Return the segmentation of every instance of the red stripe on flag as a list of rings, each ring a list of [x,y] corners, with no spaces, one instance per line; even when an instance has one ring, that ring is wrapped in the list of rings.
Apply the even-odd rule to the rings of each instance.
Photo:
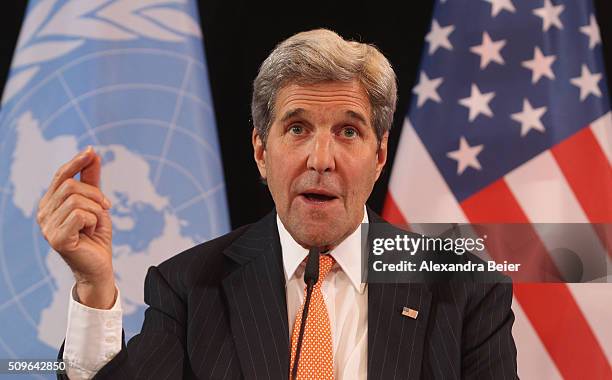
[[[579,307],[565,284],[514,284],[514,294],[522,306],[540,338],[565,379],[612,379],[612,369],[590,327],[585,321]]]
[[[474,225],[474,229],[482,236],[487,235],[486,246],[488,252],[495,261],[500,263],[506,260],[511,263],[521,263],[520,272],[508,273],[517,282],[543,282],[547,281],[562,282],[562,277],[541,240],[508,187],[505,181],[499,180],[466,200],[461,205],[471,223],[488,223],[501,222],[501,225],[483,226]]]
[[[552,153],[571,188],[591,223],[612,223],[612,169],[601,147],[592,132],[591,128],[583,128],[582,130],[551,149]],[[612,232],[608,226],[599,225],[601,226],[594,226],[604,246],[608,248],[608,252],[612,257]]]
[[[563,377],[567,379],[583,379],[587,370],[590,378],[607,379],[612,377],[612,370],[600,344],[595,337],[589,325],[565,284],[523,284],[514,284],[515,296],[521,305],[524,311]],[[491,223],[495,222],[518,223],[526,223],[530,222],[504,180],[499,180],[462,202],[461,206],[471,223]],[[546,250],[538,236],[535,239],[529,238],[530,242],[539,251]],[[591,374],[600,374],[602,377],[592,377]],[[496,252],[489,250],[490,254],[494,257]],[[533,228],[532,233],[537,235]]]
[[[518,203],[503,179],[500,179],[462,202],[461,205],[471,223],[529,223],[525,214]]]
[[[388,192],[385,200],[383,208],[382,217],[387,221],[401,228],[408,228],[408,223],[398,207],[391,194],[391,192]]]
[[[572,189],[576,195],[589,220],[593,223],[612,223],[612,169],[603,151],[594,136],[590,128],[584,128],[580,131],[551,149],[553,155]]]

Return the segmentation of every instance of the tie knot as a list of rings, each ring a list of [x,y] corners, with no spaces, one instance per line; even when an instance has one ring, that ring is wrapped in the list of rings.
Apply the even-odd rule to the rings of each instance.
[[[321,286],[320,285],[330,271],[335,261],[331,255],[325,254],[320,254],[319,257],[319,278],[317,282],[317,286]]]

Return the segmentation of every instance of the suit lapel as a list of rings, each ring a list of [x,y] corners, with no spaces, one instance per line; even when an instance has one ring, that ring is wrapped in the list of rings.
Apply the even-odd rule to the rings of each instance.
[[[421,373],[421,368],[424,342],[431,301],[431,293],[427,286],[421,283],[397,284],[369,283],[368,291],[368,379],[418,379]],[[369,223],[386,223],[386,222],[368,208]],[[419,311],[416,319],[402,315],[404,306]]]
[[[285,285],[280,244],[276,222],[276,212],[271,212],[248,230],[225,250],[225,254],[236,262],[238,266],[223,281],[223,288],[228,304],[231,327],[244,378],[286,378],[289,373],[289,343]]]

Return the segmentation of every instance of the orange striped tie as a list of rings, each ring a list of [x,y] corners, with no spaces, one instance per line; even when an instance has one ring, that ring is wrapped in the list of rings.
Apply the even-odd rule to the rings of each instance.
[[[324,279],[331,269],[334,263],[334,259],[328,255],[320,255],[319,260],[320,265],[319,278],[313,289],[304,332],[299,361],[299,365],[297,373],[297,379],[301,380],[320,379],[334,379],[333,368],[333,348],[330,321],[327,309],[323,297],[321,289],[321,285]],[[291,364],[290,368],[293,368],[294,361],[304,305],[303,303],[297,314],[291,338]]]

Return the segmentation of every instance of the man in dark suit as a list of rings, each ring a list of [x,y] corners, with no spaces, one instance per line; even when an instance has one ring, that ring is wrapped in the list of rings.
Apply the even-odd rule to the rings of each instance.
[[[254,158],[274,200],[275,210],[259,221],[191,249],[149,269],[145,283],[145,301],[149,305],[141,332],[126,344],[115,337],[120,328],[119,296],[112,269],[110,205],[98,188],[100,160],[90,148],[61,168],[40,204],[38,219],[45,237],[67,262],[76,278],[67,337],[59,356],[67,360],[70,378],[174,378],[222,379],[287,378],[294,358],[304,296],[304,260],[309,248],[318,247],[328,254],[320,256],[322,272],[312,294],[314,305],[306,321],[298,372],[298,378],[368,378],[372,379],[453,378],[516,378],[516,352],[512,337],[511,286],[506,283],[485,283],[470,278],[457,282],[389,284],[360,283],[361,260],[358,228],[361,222],[385,223],[364,205],[386,162],[388,133],[396,103],[395,76],[387,60],[373,46],[345,40],[325,29],[296,34],[279,45],[264,62],[255,81],[252,106]],[[81,182],[71,179],[80,171]]]

